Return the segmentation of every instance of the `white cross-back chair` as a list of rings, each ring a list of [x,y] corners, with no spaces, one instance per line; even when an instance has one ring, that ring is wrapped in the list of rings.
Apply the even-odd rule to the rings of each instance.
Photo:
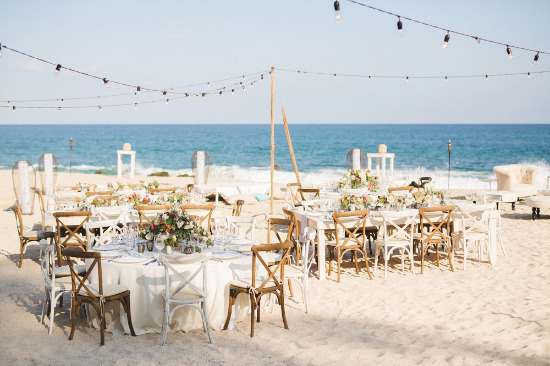
[[[301,201],[302,206],[305,211],[312,211],[319,210],[328,206],[328,201],[323,199],[316,199],[314,200],[305,200]]]
[[[226,221],[229,225],[233,224],[237,227],[238,231],[238,236],[244,238],[251,240],[254,240],[256,221],[255,217],[231,216],[226,217]]]
[[[161,293],[164,303],[164,311],[161,346],[165,345],[168,329],[175,311],[180,308],[186,306],[191,306],[198,310],[202,317],[204,328],[208,335],[210,342],[214,343],[209,323],[207,301],[208,297],[207,286],[207,262],[212,258],[212,253],[207,252],[188,256],[171,256],[161,255],[159,261],[164,264],[165,274],[165,288]],[[202,286],[198,286],[192,282],[202,271]],[[181,271],[174,266],[186,264],[186,271]],[[188,265],[198,264],[197,268],[190,271]],[[171,310],[171,305],[175,305]]]
[[[124,226],[128,221],[129,205],[119,205],[121,206],[101,207],[95,207],[93,210],[93,214],[98,217],[99,221],[114,220],[123,225]]]
[[[507,255],[504,244],[502,232],[501,219],[502,196],[494,194],[487,194],[483,196],[483,204],[487,204],[491,203],[495,204],[497,214],[496,229],[496,235],[502,249],[504,256],[508,256]]]
[[[88,241],[89,248],[93,247],[97,245],[102,245],[112,241],[113,237],[119,235],[122,229],[118,225],[118,220],[104,220],[102,221],[88,221],[85,225],[87,241]]]
[[[388,260],[395,250],[399,251],[401,255],[402,268],[403,274],[405,270],[405,265],[404,261],[405,253],[407,253],[410,263],[410,267],[414,277],[415,275],[413,255],[413,239],[416,221],[416,217],[418,214],[418,210],[408,210],[406,211],[380,211],[383,221],[382,231],[379,233],[378,238],[375,242],[375,261],[373,275],[376,271],[379,256],[382,249],[384,260],[384,278],[387,279],[387,272]]]
[[[301,245],[301,255],[299,264],[287,264],[285,267],[285,275],[287,279],[296,281],[301,285],[303,299],[307,314],[309,314],[308,295],[309,271],[310,273],[311,266],[315,258],[315,246],[316,230],[310,227],[305,227]]]
[[[47,312],[49,316],[49,335],[51,335],[53,327],[53,322],[55,314],[55,308],[57,303],[64,293],[71,293],[72,289],[71,278],[67,276],[59,278],[56,275],[58,267],[56,267],[55,254],[56,250],[55,245],[49,243],[44,239],[40,241],[40,264],[45,286],[45,293],[43,303],[41,323],[43,321]]]
[[[453,232],[454,248],[462,247],[463,251],[464,267],[466,271],[466,266],[468,251],[471,244],[477,245],[478,253],[478,260],[481,261],[483,248],[486,249],[491,266],[494,267],[492,260],[492,256],[490,242],[490,223],[491,215],[494,211],[494,203],[482,205],[468,205],[458,206],[458,210],[461,216],[458,229],[455,222],[455,234]]]

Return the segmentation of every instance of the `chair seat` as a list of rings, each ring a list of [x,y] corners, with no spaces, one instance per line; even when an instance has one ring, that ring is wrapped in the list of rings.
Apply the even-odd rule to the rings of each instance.
[[[70,277],[66,277],[64,278],[56,278],[55,281],[55,289],[59,291],[71,291],[72,289],[72,282]],[[51,290],[51,286],[47,286],[48,289]]]
[[[303,271],[302,267],[297,265],[291,264],[287,264],[284,268],[284,274],[285,278],[288,277],[294,277],[303,276]],[[271,270],[275,270],[276,266],[270,266]]]
[[[241,279],[235,279],[230,282],[230,286],[237,287],[245,289],[251,288],[253,286],[251,285],[252,279],[250,278],[243,278]],[[264,288],[268,288],[277,287],[278,285],[272,278],[266,285]],[[259,286],[264,282],[265,278],[261,277],[263,278],[257,278],[255,284],[255,286]]]
[[[178,292],[178,293],[172,295],[172,296],[169,301],[176,300],[194,300],[202,298],[202,296],[190,288],[186,287]],[[162,297],[166,300],[166,291],[162,289],[162,294],[161,292]],[[171,292],[175,291],[176,290],[175,286],[174,288],[171,288]]]
[[[127,286],[122,285],[118,284],[103,284],[103,293],[104,297],[116,295],[124,292],[128,290]],[[99,283],[91,283],[87,285],[87,286],[92,293],[97,297],[99,293]],[[85,295],[89,296],[88,292],[83,288],[79,292],[80,295]]]
[[[70,269],[68,265],[57,267],[56,267],[54,271],[56,277],[63,277],[70,276],[71,274]],[[83,263],[82,265],[74,265],[74,268],[77,273],[83,275],[86,271],[86,267]]]
[[[400,240],[398,239],[392,239],[387,242],[387,246],[400,247],[406,247],[410,246],[410,241],[405,239]],[[374,241],[374,242],[376,246],[385,246],[386,244],[383,239],[378,239]]]
[[[28,239],[33,239],[37,240],[39,231],[24,231],[22,236]]]

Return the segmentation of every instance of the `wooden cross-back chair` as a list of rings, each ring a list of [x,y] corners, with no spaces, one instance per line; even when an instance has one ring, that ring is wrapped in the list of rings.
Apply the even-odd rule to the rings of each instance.
[[[189,194],[190,193],[192,192],[194,188],[194,184],[187,184],[186,186],[186,190]]]
[[[57,245],[59,266],[62,266],[62,259],[61,250],[65,248],[78,247],[85,251],[89,249],[85,230],[85,226],[91,215],[91,211],[74,211],[70,212],[54,212],[53,215],[56,221],[57,227]]]
[[[114,195],[114,190],[106,190],[104,191],[90,191],[85,193],[86,198],[87,197],[94,196],[110,196]]]
[[[140,229],[150,226],[152,223],[152,217],[164,212],[172,209],[172,205],[158,205],[140,206],[138,205],[134,207],[138,213],[139,217],[139,225]]]
[[[314,188],[303,188],[301,187],[297,189],[297,194],[300,200],[301,201],[308,200],[312,200],[319,199],[320,197],[320,189]]]
[[[160,188],[151,188],[150,191],[151,194],[166,193],[175,193],[177,189],[177,187],[164,187]]]
[[[362,254],[365,261],[365,264],[369,278],[372,280],[372,276],[369,267],[367,255],[365,251],[366,225],[366,221],[370,212],[367,208],[366,210],[336,213],[332,214],[335,228],[335,241],[326,242],[329,250],[329,265],[328,274],[330,277],[331,271],[333,250],[336,254],[338,270],[338,282],[340,282],[341,272],[341,265],[344,255],[348,252],[352,252],[354,256],[356,272],[359,275],[358,258],[358,253]],[[345,235],[340,235],[342,233]]]
[[[432,178],[430,177],[420,177],[418,180],[418,191],[420,191],[420,189],[425,189],[425,185],[431,182],[432,180]]]
[[[277,243],[281,243],[289,240],[293,241],[295,240],[294,235],[295,221],[293,220],[277,218],[268,218],[268,225],[267,240],[268,244],[274,243],[273,242],[270,236],[274,235],[277,239]]]
[[[284,302],[284,270],[293,242],[289,240],[276,244],[264,244],[252,246],[252,277],[249,279],[237,279],[230,282],[229,289],[230,294],[227,318],[223,330],[227,329],[231,318],[232,308],[238,295],[241,294],[249,294],[251,305],[251,331],[250,336],[254,338],[254,333],[255,313],[257,312],[256,322],[260,322],[260,301],[263,296],[267,294],[272,294],[276,296],[281,307],[282,317],[285,329],[289,329],[285,313]],[[263,255],[273,251],[283,251],[282,260],[275,266],[270,266],[265,259]],[[267,273],[267,276],[257,276],[256,264],[259,261],[263,270]]]
[[[235,200],[232,211],[232,216],[240,216],[241,211],[242,207],[244,204],[245,203],[244,200]]]
[[[198,222],[200,226],[205,226],[209,233],[211,230],[211,221],[213,212],[217,206],[213,205],[199,205],[189,204],[180,206],[181,210],[185,212],[190,216],[199,216]]]
[[[300,201],[302,200],[297,190],[301,188],[301,184],[297,183],[289,183],[286,185],[287,189],[285,196],[285,200],[287,204],[293,206],[300,205]]]
[[[423,273],[425,255],[430,247],[435,246],[436,250],[436,257],[437,267],[439,267],[439,246],[441,245],[446,248],[451,270],[454,271],[451,255],[451,218],[452,212],[456,207],[452,205],[442,206],[421,208],[419,209],[420,217],[420,234],[417,234],[416,242],[420,244],[421,248],[421,273]]]
[[[389,187],[388,190],[389,193],[399,192],[403,191],[407,193],[409,193],[413,191],[414,190],[414,186],[403,186],[401,187]]]
[[[103,284],[102,277],[101,252],[83,252],[74,248],[64,249],[62,253],[69,265],[71,272],[72,291],[74,296],[71,309],[72,323],[69,340],[73,340],[76,322],[76,318],[82,304],[89,304],[94,308],[100,321],[101,346],[104,346],[104,332],[106,327],[105,320],[105,303],[111,301],[119,301],[122,305],[127,315],[127,320],[132,336],[136,336],[131,320],[130,291],[126,286],[118,284]],[[87,259],[92,259],[91,263],[83,276],[79,274],[73,263],[72,258]],[[97,266],[97,282],[89,282],[91,273]]]

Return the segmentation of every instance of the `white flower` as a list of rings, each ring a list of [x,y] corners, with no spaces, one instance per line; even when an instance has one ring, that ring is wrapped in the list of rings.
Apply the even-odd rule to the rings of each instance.
[[[163,214],[162,216],[163,220],[168,220],[169,219],[169,215],[167,214]]]
[[[151,240],[153,239],[153,235],[152,233],[148,233],[147,235],[146,233],[145,239],[150,241]]]
[[[180,228],[183,226],[183,220],[182,222],[181,220],[177,222],[177,227]]]
[[[184,229],[189,230],[187,229],[192,229],[193,227],[192,223],[190,222],[189,222],[185,225]]]
[[[118,182],[114,182],[112,186],[114,190],[117,190],[119,186],[119,183]]]
[[[86,198],[86,203],[91,204],[93,202],[94,198],[95,197],[89,196]]]

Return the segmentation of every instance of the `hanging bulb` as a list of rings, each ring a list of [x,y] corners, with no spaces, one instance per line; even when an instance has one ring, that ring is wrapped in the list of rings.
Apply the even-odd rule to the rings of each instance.
[[[260,80],[263,81],[264,78],[262,73],[261,76]]]
[[[103,108],[100,104],[99,106],[99,111],[102,112],[103,110]]]
[[[297,74],[298,72],[298,77],[300,75],[300,71],[298,69]]]
[[[141,87],[139,86],[138,85],[135,93],[135,96],[139,96],[141,91]]]
[[[336,78],[337,74],[333,74],[333,77]]]
[[[169,103],[169,99],[167,97],[166,101],[166,105],[170,104]]]
[[[488,80],[488,75],[486,75],[485,78],[485,80]]]
[[[205,99],[206,97],[206,93],[203,92],[202,94],[202,98]]]
[[[406,80],[408,83],[409,81],[409,77],[407,75]]]
[[[444,42],[442,46],[442,49],[446,49],[450,38],[449,31],[448,32],[445,36],[444,38]]]
[[[54,72],[54,76],[57,76],[59,73],[62,67],[60,64],[57,64],[57,65]]]
[[[245,75],[242,76],[243,80],[245,80]]]
[[[340,9],[340,5],[338,1],[336,1],[334,2],[335,18],[336,20],[340,20],[341,16]]]
[[[400,17],[398,17],[399,21],[398,19],[397,25],[398,31],[398,35],[399,37],[403,35],[402,34],[403,25],[400,19]]]
[[[512,53],[512,51],[510,47],[508,45],[506,51],[509,56],[509,58],[511,61],[514,57]]]
[[[7,105],[10,106],[10,101],[7,101]]]
[[[210,82],[207,82],[207,85],[210,86]]]
[[[161,96],[163,100],[166,96],[167,94],[167,92],[165,91],[163,91],[162,96]]]
[[[245,86],[243,84],[242,88],[244,92],[245,90]]]
[[[222,91],[219,91],[219,95],[221,96],[222,95]]]
[[[0,57],[2,57],[2,46],[0,42]]]
[[[527,74],[527,78],[530,78],[531,75],[529,71]]]
[[[534,58],[534,60],[533,64],[536,65],[539,59],[539,53],[537,53]]]
[[[100,96],[97,96],[97,100],[99,103],[100,99]]]
[[[12,108],[12,111],[15,115],[16,111],[16,107],[14,105]]]
[[[235,89],[232,89],[232,95],[234,95],[235,91]]]
[[[189,93],[185,93],[185,97],[188,98],[189,97]]]
[[[134,109],[137,110],[138,104],[136,103],[134,103]]]
[[[61,113],[61,108],[60,105],[57,109],[58,113]]]
[[[108,88],[110,87],[109,82],[106,78],[103,78],[103,81],[106,87]]]
[[[446,75],[445,77],[445,82],[449,81],[448,80],[448,77]]]
[[[61,102],[62,103],[64,103],[64,99],[62,97]]]
[[[368,80],[371,81],[371,76],[369,74]]]

